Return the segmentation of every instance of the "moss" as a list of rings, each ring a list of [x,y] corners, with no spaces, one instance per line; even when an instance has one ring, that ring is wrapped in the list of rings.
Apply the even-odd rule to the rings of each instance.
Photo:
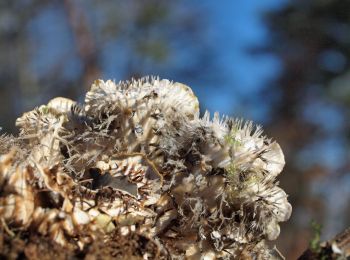
[[[224,137],[225,142],[231,146],[232,147],[236,147],[240,145],[241,143],[240,141],[236,139],[236,135],[238,131],[239,130],[237,126],[235,126],[229,131],[231,132]]]
[[[321,247],[320,245],[321,241],[320,237],[321,238],[322,225],[318,223],[314,220],[312,220],[311,225],[313,232],[313,237],[310,242],[310,248],[313,252],[318,253],[321,251]]]

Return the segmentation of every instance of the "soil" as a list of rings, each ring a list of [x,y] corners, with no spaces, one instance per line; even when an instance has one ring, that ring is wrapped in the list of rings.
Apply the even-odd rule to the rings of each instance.
[[[136,233],[132,233],[126,236],[123,236],[116,231],[109,234],[108,236],[96,233],[97,239],[82,250],[76,249],[70,249],[64,248],[52,241],[50,238],[41,236],[35,233],[19,233],[14,236],[3,229],[0,232],[0,259],[33,259],[49,260],[53,259],[57,260],[66,259],[84,259],[88,260],[109,259],[126,259],[130,260],[155,259],[167,259],[167,255],[165,251],[161,251],[156,242],[142,235]],[[145,258],[146,254],[148,258]]]

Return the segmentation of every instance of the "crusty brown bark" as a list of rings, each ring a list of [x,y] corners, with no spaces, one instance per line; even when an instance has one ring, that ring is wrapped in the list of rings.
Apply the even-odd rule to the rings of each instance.
[[[319,248],[315,250],[310,248],[305,251],[299,258],[299,260],[303,260],[324,259],[350,259],[350,228],[348,228],[337,235],[332,239],[328,241],[321,243]]]

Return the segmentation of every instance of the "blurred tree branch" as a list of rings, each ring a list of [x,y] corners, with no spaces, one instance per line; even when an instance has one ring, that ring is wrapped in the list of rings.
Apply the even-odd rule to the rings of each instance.
[[[82,61],[84,67],[83,70],[82,81],[84,87],[89,87],[93,81],[101,76],[101,71],[98,64],[98,55],[94,37],[93,34],[89,28],[88,22],[83,10],[77,6],[77,2],[70,0],[64,0],[64,6],[67,13],[69,23],[71,26],[75,41],[78,53]]]
[[[325,232],[328,236],[333,230],[349,226],[349,219],[346,210],[348,206],[349,194],[346,187],[342,189],[337,187],[349,178],[344,177],[349,174],[348,152],[350,127],[348,118],[349,112],[349,106],[344,102],[350,98],[349,86],[350,46],[349,30],[350,16],[348,11],[350,7],[349,2],[340,0],[329,0],[325,1],[313,0],[298,0],[289,2],[278,11],[274,11],[266,16],[270,28],[272,40],[265,49],[268,53],[274,53],[279,59],[283,68],[281,75],[272,87],[266,88],[261,95],[265,97],[277,95],[268,132],[278,140],[284,149],[288,163],[282,176],[281,185],[286,188],[293,206],[294,214],[278,242],[280,248],[288,252],[287,258],[296,259],[305,247],[310,235],[304,225],[313,218],[327,227]],[[339,154],[332,159],[327,154],[335,154]],[[332,203],[336,197],[337,203]]]

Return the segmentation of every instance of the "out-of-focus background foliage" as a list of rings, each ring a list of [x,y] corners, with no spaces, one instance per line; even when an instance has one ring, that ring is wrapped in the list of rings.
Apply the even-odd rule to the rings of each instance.
[[[237,117],[247,118],[265,126],[266,133],[280,143],[285,153],[287,165],[280,179],[281,186],[286,189],[293,207],[293,213],[290,221],[282,225],[282,233],[276,244],[288,259],[294,259],[307,247],[312,235],[310,224],[312,218],[323,225],[323,238],[327,240],[350,224],[350,163],[349,156],[350,132],[349,114],[350,102],[350,1],[340,0],[295,0],[175,1],[151,1],[43,0],[0,0],[0,124],[5,132],[15,132],[15,119],[24,112],[57,96],[64,96],[82,101],[85,92],[95,78],[122,80],[145,75],[157,75],[187,84],[193,88],[200,100],[203,110],[217,111]]]

